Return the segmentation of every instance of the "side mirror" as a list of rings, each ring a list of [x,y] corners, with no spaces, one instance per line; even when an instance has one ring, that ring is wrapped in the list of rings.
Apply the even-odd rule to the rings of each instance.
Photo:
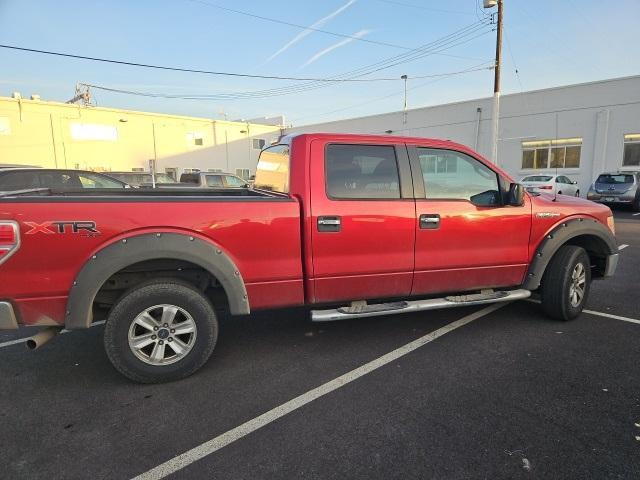
[[[511,183],[509,189],[507,200],[507,204],[511,206],[520,206],[524,205],[524,188],[521,184],[517,183]]]

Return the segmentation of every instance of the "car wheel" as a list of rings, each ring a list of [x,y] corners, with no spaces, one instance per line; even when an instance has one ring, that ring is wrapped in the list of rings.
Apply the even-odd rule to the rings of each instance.
[[[200,368],[209,358],[216,344],[218,332],[218,324],[214,309],[208,299],[194,287],[179,280],[166,279],[143,284],[133,288],[121,297],[112,308],[107,320],[104,336],[105,350],[113,366],[126,377],[139,383],[160,383],[185,378]]]
[[[576,318],[582,311],[590,290],[591,273],[589,256],[583,248],[571,245],[563,245],[555,254],[546,268],[542,281],[541,293],[542,307],[545,313],[552,318],[565,321]]]
[[[580,196],[580,191],[578,190],[576,190],[575,196],[578,197]]]
[[[558,191],[557,193],[558,195],[562,195],[562,191]]]

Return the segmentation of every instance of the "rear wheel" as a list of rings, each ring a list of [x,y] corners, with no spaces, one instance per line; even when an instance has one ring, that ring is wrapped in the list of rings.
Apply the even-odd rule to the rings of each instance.
[[[105,328],[104,343],[107,354],[111,362],[118,371],[130,379],[142,383],[157,383],[175,380],[189,376],[201,367],[209,358],[215,346],[218,332],[218,324],[212,305],[204,295],[189,284],[170,279],[143,284],[127,292],[112,308]]]
[[[577,190],[575,194],[576,197],[579,197],[580,195],[580,190]]]
[[[581,313],[589,293],[591,278],[591,273],[589,256],[583,248],[571,245],[565,245],[560,248],[553,257],[547,267],[543,277],[541,291],[542,307],[546,314],[555,319],[567,321],[573,319]]]

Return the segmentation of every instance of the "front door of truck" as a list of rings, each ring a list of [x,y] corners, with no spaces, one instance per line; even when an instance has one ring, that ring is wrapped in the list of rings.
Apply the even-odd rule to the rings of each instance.
[[[465,153],[452,150],[417,147],[408,147],[416,189],[416,240],[415,273],[412,291],[413,295],[471,290],[518,285],[523,279],[528,261],[528,247],[531,223],[531,207],[527,196],[523,206],[504,206],[500,197],[498,175],[480,161]]]
[[[311,143],[310,179],[311,183],[313,294],[314,302],[328,302],[398,296],[406,296],[410,293],[413,275],[415,236],[415,203],[412,197],[411,177],[406,148],[402,145],[376,145],[330,142],[319,139]]]

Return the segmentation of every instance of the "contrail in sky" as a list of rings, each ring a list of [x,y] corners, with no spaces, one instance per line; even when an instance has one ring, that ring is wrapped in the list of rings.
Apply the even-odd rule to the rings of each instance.
[[[327,22],[343,12],[358,0],[349,0],[346,4],[336,10],[328,15],[318,20],[309,27],[309,28],[302,31],[298,34],[296,36],[268,58],[265,63],[269,62],[284,52],[314,31],[311,29],[319,28]]]
[[[348,44],[356,39],[364,36],[371,32],[371,30],[366,30],[361,30],[351,36],[354,38],[347,38],[336,43],[322,50],[311,57],[299,68],[303,68],[313,63],[323,56],[338,48],[342,47]]]

